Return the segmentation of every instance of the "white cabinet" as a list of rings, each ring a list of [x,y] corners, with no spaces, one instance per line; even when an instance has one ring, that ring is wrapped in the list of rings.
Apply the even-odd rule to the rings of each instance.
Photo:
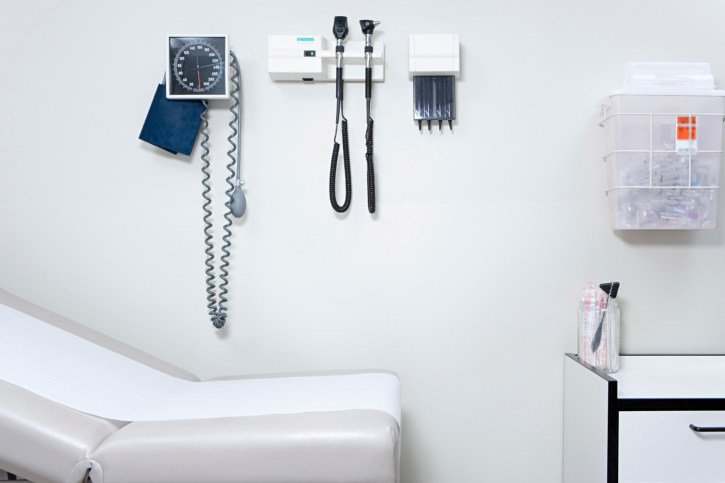
[[[689,428],[690,423],[700,427],[720,427],[725,429],[725,411],[639,411],[635,412],[620,412],[619,417],[619,482],[725,482],[725,432],[696,432]]]
[[[619,373],[606,374],[579,360],[575,355],[567,354],[565,360],[564,415],[564,483],[648,483],[681,482],[704,483],[725,482],[725,356],[621,356]]]

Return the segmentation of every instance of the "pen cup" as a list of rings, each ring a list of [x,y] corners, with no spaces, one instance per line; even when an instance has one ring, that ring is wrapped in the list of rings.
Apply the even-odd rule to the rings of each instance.
[[[579,359],[592,365],[607,373],[617,372],[619,365],[620,319],[620,311],[615,299],[610,299],[609,304],[606,309],[600,304],[592,302],[580,302],[578,313],[578,355]],[[592,352],[592,343],[600,323],[602,324],[601,340],[596,351]]]

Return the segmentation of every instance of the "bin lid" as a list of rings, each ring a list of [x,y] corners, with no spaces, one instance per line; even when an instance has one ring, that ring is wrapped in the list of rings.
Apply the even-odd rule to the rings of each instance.
[[[710,63],[664,62],[627,62],[625,72],[625,85],[623,89],[612,91],[600,101],[600,104],[609,97],[617,95],[666,95],[671,96],[675,95],[696,96],[725,96],[725,91],[715,89],[714,77],[711,72]]]

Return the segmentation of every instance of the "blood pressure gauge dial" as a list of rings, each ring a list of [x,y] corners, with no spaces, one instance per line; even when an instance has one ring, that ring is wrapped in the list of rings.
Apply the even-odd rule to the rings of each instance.
[[[167,43],[166,98],[171,99],[229,99],[229,48],[227,35],[205,36],[180,36],[168,35]]]

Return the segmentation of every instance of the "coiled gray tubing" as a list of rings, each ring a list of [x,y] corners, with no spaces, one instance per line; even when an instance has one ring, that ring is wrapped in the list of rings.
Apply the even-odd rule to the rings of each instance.
[[[226,182],[229,187],[225,193],[227,199],[225,203],[226,211],[223,217],[226,221],[223,227],[224,232],[221,249],[223,254],[220,258],[220,269],[219,300],[217,305],[215,286],[213,243],[213,236],[209,230],[214,227],[210,219],[212,212],[209,208],[211,204],[211,199],[208,195],[211,190],[209,183],[210,175],[208,170],[210,163],[208,158],[209,150],[207,143],[209,139],[207,128],[209,123],[206,119],[207,101],[203,101],[206,110],[201,114],[202,123],[201,134],[203,138],[201,144],[203,151],[201,158],[203,162],[202,169],[204,176],[202,183],[204,190],[201,194],[205,201],[202,207],[205,214],[203,218],[205,226],[204,230],[206,247],[205,252],[207,256],[206,261],[207,306],[213,325],[219,329],[225,325],[227,316],[225,307],[228,282],[228,272],[231,241],[231,232],[229,228],[232,224],[231,215],[231,195],[235,186],[231,181],[235,176],[234,165],[240,163],[240,156],[238,148],[233,139],[239,132],[235,124],[239,125],[240,119],[237,109],[240,104],[240,100],[237,94],[240,90],[239,73],[239,66],[236,56],[230,51],[231,61],[230,65],[234,71],[231,80],[234,86],[230,95],[234,101],[230,109],[234,117],[229,125],[233,133],[227,138],[232,147],[227,153],[231,161],[227,164],[226,168],[229,172]],[[232,154],[237,150],[237,158]],[[238,164],[237,169],[241,169]]]

